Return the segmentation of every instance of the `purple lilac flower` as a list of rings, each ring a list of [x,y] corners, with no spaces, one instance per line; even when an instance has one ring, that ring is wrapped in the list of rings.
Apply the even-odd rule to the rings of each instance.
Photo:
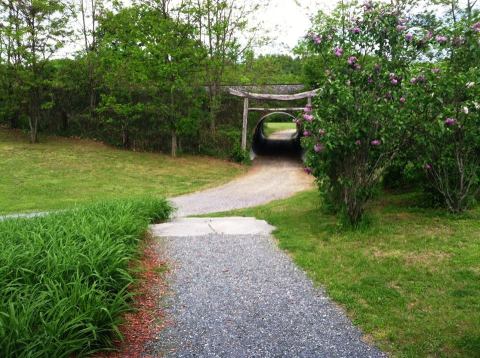
[[[401,103],[405,103],[406,102],[406,98],[402,96],[399,100]]]
[[[370,84],[374,83],[374,79],[373,81],[372,77],[369,77],[367,81],[368,81],[369,85]]]
[[[308,122],[312,122],[314,118],[313,115],[309,114],[304,114],[303,117],[304,120]]]
[[[371,142],[372,147],[373,146],[377,146],[381,145],[381,141],[377,139],[373,140]]]
[[[432,168],[431,164],[428,164],[428,163],[424,165],[424,169],[427,170],[431,170]]]
[[[303,133],[304,136],[307,137],[311,136],[311,132],[307,130],[306,129]]]
[[[414,36],[412,33],[408,33],[405,35],[405,39],[410,42],[411,41],[413,40]]]
[[[352,33],[356,34],[360,34],[361,30],[358,26],[356,27],[355,27],[352,29],[351,30]]]
[[[356,140],[355,143],[355,145],[360,146],[362,144],[361,140]]]
[[[343,49],[339,47],[337,47],[334,49],[334,53],[337,57],[341,57],[343,54]]]
[[[448,38],[446,36],[438,35],[435,38],[435,40],[440,44],[445,44],[448,40]]]
[[[353,56],[350,56],[347,61],[349,65],[354,65],[358,61],[357,57]]]
[[[426,77],[423,75],[419,75],[417,78],[417,82],[424,82],[426,81]]]
[[[369,11],[373,9],[373,3],[371,1],[367,1],[363,3],[363,6],[365,11]]]
[[[447,118],[444,122],[446,126],[454,126],[457,122],[458,121],[454,118]]]
[[[426,35],[425,36],[425,40],[427,40],[427,41],[431,39],[433,36],[433,35],[432,31],[428,31]]]
[[[354,65],[354,69],[356,70],[360,70],[361,69],[361,65],[357,63]]]
[[[312,106],[310,105],[306,105],[304,109],[304,112],[308,114],[312,112]]]
[[[314,150],[317,154],[318,153],[322,152],[325,148],[323,144],[319,143],[318,143],[314,145]]]
[[[404,25],[399,24],[399,25],[396,26],[396,30],[400,32],[403,31],[404,31],[408,28]]]
[[[418,80],[417,81],[417,77],[416,79],[415,77],[411,79],[410,82],[412,84],[416,84]]]
[[[480,32],[480,22],[478,22],[472,25],[472,29],[477,32]]]
[[[309,175],[312,174],[312,169],[308,167],[305,167],[304,170],[305,173]]]
[[[432,68],[432,73],[436,74],[440,73],[440,68]]]
[[[324,136],[326,134],[326,130],[324,129],[319,129],[319,134],[320,136]]]
[[[459,37],[453,37],[452,39],[452,43],[453,45],[458,47],[463,45],[465,43],[465,39],[461,36],[457,36]]]
[[[397,78],[392,78],[390,82],[394,85],[397,85],[399,81],[398,80]]]
[[[321,44],[323,37],[320,35],[314,35],[313,40],[315,44]]]

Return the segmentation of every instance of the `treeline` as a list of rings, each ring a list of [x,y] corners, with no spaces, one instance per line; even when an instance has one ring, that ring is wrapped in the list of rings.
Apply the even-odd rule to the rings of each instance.
[[[179,151],[220,155],[228,155],[239,141],[241,122],[238,116],[241,104],[223,93],[222,84],[269,83],[296,82],[300,80],[301,62],[288,56],[265,56],[255,57],[250,47],[251,41],[245,47],[239,37],[249,33],[247,18],[259,7],[252,1],[209,0],[176,2],[174,7],[170,0],[139,1],[127,6],[118,1],[81,0],[1,0],[0,6],[0,122],[4,125],[29,131],[32,144],[39,141],[39,133],[79,136],[98,139],[127,149],[170,151],[173,156]]]

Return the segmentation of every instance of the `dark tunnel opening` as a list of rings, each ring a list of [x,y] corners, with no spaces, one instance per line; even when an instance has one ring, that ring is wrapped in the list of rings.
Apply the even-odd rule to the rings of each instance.
[[[298,159],[302,158],[301,135],[298,129],[277,131],[270,135],[267,135],[265,129],[265,125],[272,115],[281,115],[282,117],[281,123],[286,123],[287,121],[292,121],[295,117],[287,113],[271,113],[260,120],[256,126],[253,138],[252,147],[253,157],[262,156],[288,157]]]

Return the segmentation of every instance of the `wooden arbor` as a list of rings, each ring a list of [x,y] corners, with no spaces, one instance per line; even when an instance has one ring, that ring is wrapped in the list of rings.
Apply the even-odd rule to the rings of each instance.
[[[249,99],[258,100],[290,101],[305,99],[307,99],[307,105],[312,105],[312,98],[317,95],[318,90],[309,91],[296,94],[266,94],[252,93],[241,91],[234,89],[229,89],[229,94],[243,98],[244,98],[244,107],[243,118],[242,135],[241,148],[246,151],[247,143],[248,117],[249,111],[258,111],[270,113],[277,112],[283,112],[300,111],[304,109],[304,107],[269,108],[261,108],[249,107]]]

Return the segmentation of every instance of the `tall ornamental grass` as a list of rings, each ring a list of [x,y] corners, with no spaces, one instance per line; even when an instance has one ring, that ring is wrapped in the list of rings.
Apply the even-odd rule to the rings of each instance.
[[[167,219],[172,210],[165,200],[148,199],[104,203],[34,219],[13,219],[0,222],[0,357],[60,357],[83,356],[111,346],[112,337],[119,336],[118,326],[123,313],[127,311],[133,294],[129,289],[134,280],[131,262],[138,256],[140,243],[144,237],[149,223]]]

